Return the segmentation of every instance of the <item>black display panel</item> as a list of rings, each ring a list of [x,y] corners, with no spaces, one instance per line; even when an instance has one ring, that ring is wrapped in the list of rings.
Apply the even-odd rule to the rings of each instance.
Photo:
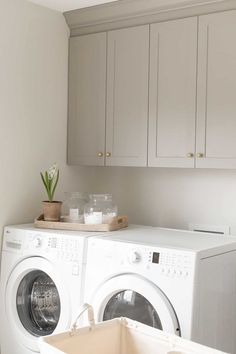
[[[152,261],[152,263],[159,264],[160,253],[156,252],[153,252]]]

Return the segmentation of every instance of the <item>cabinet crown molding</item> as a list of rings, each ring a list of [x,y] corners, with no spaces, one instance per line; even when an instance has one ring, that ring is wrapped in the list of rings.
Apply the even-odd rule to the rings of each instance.
[[[236,0],[122,0],[86,8],[65,12],[64,15],[67,23],[71,31],[71,36],[75,36],[85,34],[104,31],[126,27],[134,26],[180,18],[205,14],[212,12],[224,11],[236,9]]]

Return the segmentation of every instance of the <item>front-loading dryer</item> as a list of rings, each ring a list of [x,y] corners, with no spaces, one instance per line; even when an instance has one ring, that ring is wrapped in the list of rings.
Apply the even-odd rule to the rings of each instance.
[[[39,351],[38,342],[38,337],[66,330],[74,320],[83,301],[84,283],[84,275],[86,259],[87,238],[92,235],[90,233],[82,232],[47,230],[36,229],[31,225],[5,227],[4,234],[2,252],[0,294],[1,327],[0,331],[1,345],[1,354],[31,354]]]
[[[88,242],[88,254],[87,258],[85,300],[94,307],[97,322],[117,317],[124,316],[154,327],[215,348],[231,353],[236,353],[236,343],[235,339],[236,323],[236,238],[210,235],[184,231],[153,228],[145,229],[130,229],[109,233],[106,237],[90,238]]]

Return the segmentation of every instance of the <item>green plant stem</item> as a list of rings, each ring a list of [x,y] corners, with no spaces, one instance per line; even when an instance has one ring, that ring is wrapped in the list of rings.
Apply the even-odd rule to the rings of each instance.
[[[58,183],[59,177],[59,171],[58,169],[56,179],[54,185],[52,189],[52,194],[51,195],[53,201],[53,199],[56,187]]]

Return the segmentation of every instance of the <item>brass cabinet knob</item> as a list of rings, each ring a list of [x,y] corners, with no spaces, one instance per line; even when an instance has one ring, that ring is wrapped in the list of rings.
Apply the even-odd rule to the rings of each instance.
[[[103,153],[101,152],[99,152],[98,155],[98,157],[103,157]]]
[[[189,158],[193,158],[194,156],[194,154],[192,153],[188,153],[187,156]]]
[[[106,157],[110,157],[111,155],[110,151],[109,153],[108,151],[106,154]]]
[[[199,158],[203,158],[204,156],[204,154],[202,153],[197,153],[197,157]]]

